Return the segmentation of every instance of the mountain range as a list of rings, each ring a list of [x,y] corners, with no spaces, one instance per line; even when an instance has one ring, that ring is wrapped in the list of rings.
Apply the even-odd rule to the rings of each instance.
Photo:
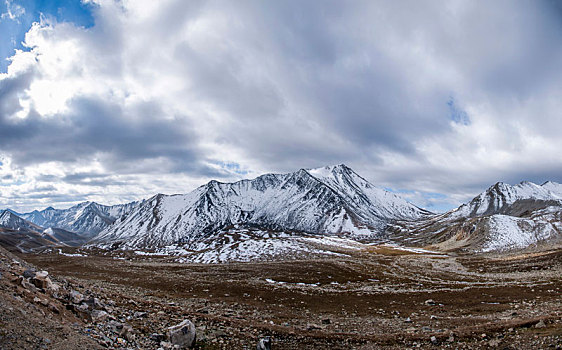
[[[440,250],[496,251],[525,248],[544,242],[557,243],[562,241],[562,185],[549,181],[541,185],[526,181],[514,186],[500,182],[496,183],[467,203],[446,213],[413,222],[398,222],[386,231],[392,239],[403,244],[431,246]]]
[[[159,249],[172,246],[175,251],[205,252],[200,259],[206,261],[208,254],[221,261],[216,252],[222,249],[236,256],[241,254],[240,249],[269,249],[300,247],[321,237],[336,237],[358,241],[384,240],[405,245],[431,247],[442,250],[492,251],[526,247],[545,241],[559,241],[562,236],[562,184],[547,182],[541,185],[525,182],[513,186],[499,182],[470,201],[447,213],[435,214],[415,206],[396,194],[375,186],[346,166],[342,164],[315,169],[303,169],[287,174],[266,174],[251,180],[243,180],[232,183],[210,182],[187,194],[171,195],[158,194],[146,200],[119,205],[107,206],[92,202],[84,202],[67,209],[47,208],[43,210],[20,214],[7,210],[0,215],[0,226],[13,232],[33,231],[48,235],[63,244],[89,241],[90,245],[106,248],[139,249]],[[298,237],[298,243],[291,241],[294,237]]]
[[[138,204],[138,202],[133,202],[121,205],[107,206],[92,202],[84,202],[66,209],[56,209],[49,207],[43,210],[20,214],[21,218],[45,228],[59,228],[89,237],[93,237],[108,226],[114,223],[116,219],[122,217]]]
[[[333,235],[341,234],[358,238],[371,238],[382,233],[389,221],[418,219],[432,214],[415,206],[397,195],[374,186],[344,165],[311,170],[302,169],[296,172],[287,174],[267,174],[252,180],[244,180],[233,183],[210,182],[185,195],[157,195],[137,206],[130,213],[102,231],[94,240],[101,243],[118,243],[127,247],[161,246],[180,242],[185,243],[208,238],[222,229],[235,225],[271,230]]]

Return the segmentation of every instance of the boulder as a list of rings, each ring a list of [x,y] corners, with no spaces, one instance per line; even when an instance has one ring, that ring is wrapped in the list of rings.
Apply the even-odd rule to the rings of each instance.
[[[69,295],[72,302],[76,304],[80,304],[84,299],[83,295],[80,293],[72,289]]]
[[[58,285],[54,284],[47,275],[49,274],[45,271],[40,272],[36,273],[35,277],[31,278],[30,281],[33,285],[40,289],[47,290],[58,291]]]
[[[52,282],[49,278],[49,282],[47,286],[47,290],[52,294],[55,294],[59,292],[60,288],[60,286],[56,283]]]
[[[100,322],[106,320],[109,316],[110,315],[106,312],[102,310],[93,310],[91,314],[92,321],[96,322]]]
[[[264,337],[259,340],[257,345],[256,348],[258,350],[271,350],[272,342],[272,341],[270,337]]]
[[[194,347],[196,340],[196,330],[194,325],[191,321],[186,319],[179,324],[168,328],[168,338],[171,343],[175,346],[179,346],[181,348],[190,348]]]
[[[19,278],[21,279],[21,283],[20,281],[22,287],[30,291],[35,292],[37,291],[37,289],[34,284],[29,283],[27,279],[23,278]]]

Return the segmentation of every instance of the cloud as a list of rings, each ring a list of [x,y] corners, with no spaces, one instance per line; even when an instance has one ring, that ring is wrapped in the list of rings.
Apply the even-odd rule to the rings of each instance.
[[[562,73],[557,67],[562,58],[560,7],[553,1],[533,2],[413,1],[297,2],[161,1],[119,2],[100,0],[92,8],[95,24],[88,28],[45,17],[27,31],[24,49],[13,56],[7,73],[0,75],[0,153],[6,161],[5,175],[14,175],[14,185],[1,187],[0,205],[12,206],[20,189],[53,185],[61,196],[41,199],[16,198],[18,205],[33,206],[52,200],[62,205],[78,198],[114,203],[146,197],[158,192],[187,192],[210,178],[231,179],[345,162],[376,184],[401,190],[422,206],[444,208],[461,203],[496,181],[547,180],[562,181],[559,151],[561,147]]]
[[[4,19],[7,18],[13,21],[19,19],[17,18],[25,14],[25,8],[17,4],[13,4],[13,0],[5,0],[6,10],[6,12],[0,15],[0,19]]]

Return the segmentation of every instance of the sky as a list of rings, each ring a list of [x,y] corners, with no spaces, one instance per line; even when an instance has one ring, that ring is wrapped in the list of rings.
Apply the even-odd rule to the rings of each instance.
[[[271,172],[277,173],[344,163],[377,186],[393,190],[419,206],[438,212],[454,208],[499,181],[508,183],[562,181],[562,3],[558,1],[411,0],[265,1],[144,0],[32,1],[4,0],[0,5],[0,208],[8,207],[22,212],[52,206],[60,209],[85,200],[114,204],[147,198],[157,193],[186,193],[212,179],[232,181]]]

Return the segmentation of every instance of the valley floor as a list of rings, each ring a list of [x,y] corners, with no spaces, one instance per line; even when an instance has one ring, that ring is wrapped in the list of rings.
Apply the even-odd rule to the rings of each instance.
[[[92,251],[86,256],[70,256],[76,251],[66,250],[66,256],[54,251],[48,254],[24,254],[19,257],[45,270],[84,295],[94,295],[111,305],[111,317],[132,326],[134,336],[124,339],[107,334],[107,320],[95,322],[88,316],[75,312],[61,318],[59,327],[67,327],[74,336],[50,335],[48,344],[42,344],[16,326],[27,314],[15,312],[0,315],[0,349],[18,348],[26,339],[16,342],[18,335],[32,339],[29,348],[65,348],[65,340],[85,338],[84,346],[94,348],[98,345],[157,349],[167,328],[188,318],[197,326],[198,349],[254,349],[260,336],[273,337],[273,349],[379,349],[426,348],[477,349],[493,348],[510,349],[562,349],[562,248],[516,255],[455,256],[414,252],[376,246],[366,250],[347,252],[347,256],[277,262],[214,264],[182,264],[165,257],[131,255],[118,257]],[[8,281],[9,270],[7,266],[0,280],[2,301],[16,307],[33,302]],[[54,322],[46,307],[38,305],[47,322]]]

